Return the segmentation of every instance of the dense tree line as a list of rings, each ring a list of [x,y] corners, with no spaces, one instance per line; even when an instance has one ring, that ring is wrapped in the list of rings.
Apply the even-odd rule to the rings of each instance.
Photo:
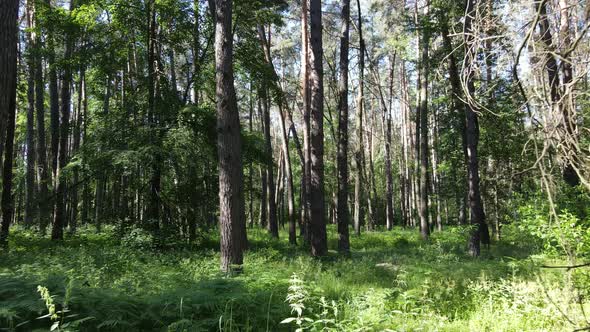
[[[90,224],[99,232],[106,225],[116,227],[121,236],[138,229],[151,235],[158,248],[196,242],[199,237],[217,227],[220,233],[221,269],[228,272],[242,265],[249,227],[267,228],[270,237],[278,238],[280,228],[288,226],[289,244],[309,246],[311,256],[324,256],[328,253],[327,224],[337,224],[339,252],[350,252],[350,227],[356,236],[379,228],[416,227],[424,241],[448,225],[470,225],[468,253],[479,257],[482,246],[500,238],[502,225],[514,220],[512,204],[530,193],[546,192],[550,200],[562,191],[587,192],[588,28],[588,4],[570,0],[536,0],[511,2],[499,0],[436,1],[208,0],[116,0],[24,1],[4,0],[0,5],[0,146],[2,181],[0,244],[7,247],[10,225],[22,225],[58,241]],[[531,14],[518,22],[508,13],[517,9]]]

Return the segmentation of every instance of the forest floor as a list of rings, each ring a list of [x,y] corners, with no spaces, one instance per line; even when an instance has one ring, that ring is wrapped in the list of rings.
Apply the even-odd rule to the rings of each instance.
[[[369,331],[564,331],[581,327],[570,324],[563,314],[573,321],[581,321],[581,312],[573,299],[575,295],[565,283],[564,270],[539,268],[542,263],[548,263],[548,258],[537,253],[533,245],[513,242],[507,232],[505,239],[482,252],[482,257],[473,259],[465,255],[466,234],[463,228],[448,228],[441,233],[434,233],[428,243],[421,242],[417,231],[397,228],[389,232],[370,232],[351,237],[351,256],[341,258],[334,250],[324,259],[312,259],[305,248],[288,246],[286,233],[282,232],[280,240],[271,240],[264,230],[249,229],[250,250],[246,253],[243,273],[233,277],[224,277],[218,271],[219,258],[217,238],[203,238],[197,247],[153,250],[145,246],[139,233],[132,241],[117,239],[112,228],[99,235],[86,228],[58,245],[29,231],[14,229],[10,238],[10,253],[0,253],[0,329],[30,331],[37,328],[46,331],[55,321],[60,322],[62,330],[109,331],[287,331],[296,329],[298,321],[308,330]],[[47,287],[58,312],[53,322],[46,316],[48,309],[38,292],[38,286]],[[297,316],[285,299],[289,295],[294,306],[303,305],[301,320],[287,318]],[[329,226],[329,248],[336,248],[337,235],[333,226]],[[58,313],[66,303],[67,313]]]

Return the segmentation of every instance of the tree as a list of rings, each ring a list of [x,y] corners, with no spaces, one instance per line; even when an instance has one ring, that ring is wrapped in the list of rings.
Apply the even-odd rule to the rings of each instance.
[[[287,185],[288,213],[289,223],[289,243],[295,246],[296,242],[295,202],[292,167],[291,162],[287,124],[288,112],[285,108],[288,107],[284,97],[284,93],[280,87],[279,82],[279,78],[271,58],[271,46],[267,38],[262,25],[258,25],[258,35],[262,45],[266,61],[269,67],[272,78],[272,87],[279,110],[282,145],[282,153],[284,157],[285,169],[285,174]],[[275,225],[276,235],[278,238],[278,225]],[[268,143],[270,141],[270,129],[269,131]],[[272,148],[268,153],[272,153]],[[269,118],[267,123],[271,122]],[[265,134],[266,137],[266,129]]]
[[[362,183],[363,179],[364,159],[363,130],[364,91],[364,79],[365,57],[365,44],[362,32],[362,15],[361,11],[360,0],[357,0],[358,19],[359,47],[359,71],[358,94],[356,114],[357,149],[355,153],[355,163],[356,171],[355,178],[354,201],[354,227],[356,235],[360,235],[360,231],[361,225],[364,215],[362,200],[363,200],[363,192]]]
[[[338,172],[338,183],[337,206],[336,210],[339,238],[338,247],[339,251],[346,253],[350,250],[349,235],[348,190],[348,89],[349,51],[350,11],[350,0],[342,0],[341,5],[341,17],[342,23],[340,41],[339,83],[338,100],[338,150],[337,154]]]
[[[551,104],[556,114],[561,113],[563,119],[560,124],[562,131],[562,141],[560,145],[564,147],[565,164],[563,168],[563,178],[566,183],[571,186],[577,186],[580,182],[579,176],[576,171],[575,162],[576,158],[575,153],[577,140],[576,133],[575,107],[571,92],[568,87],[572,82],[573,78],[573,73],[571,63],[567,56],[572,52],[569,49],[571,45],[569,26],[569,5],[567,0],[559,0],[560,15],[559,30],[559,41],[560,49],[558,50],[554,43],[547,12],[547,0],[540,0],[535,2],[535,6],[539,16],[538,22],[540,38],[545,49],[544,60],[544,65],[546,70],[549,83],[550,97]],[[556,51],[560,51],[561,61],[561,66],[559,66],[555,55]],[[561,68],[561,84],[559,72]]]
[[[227,273],[232,271],[235,266],[243,264],[243,250],[242,235],[246,232],[245,223],[243,192],[243,175],[241,149],[240,124],[234,82],[233,65],[232,0],[215,0],[215,20],[216,24],[215,33],[216,92],[217,104],[217,142],[219,177],[219,206],[220,212],[219,221],[221,237],[221,270]]]
[[[71,93],[72,71],[71,64],[66,63],[63,70],[61,86],[60,129],[59,134],[58,163],[56,196],[56,206],[53,226],[51,236],[53,240],[63,240],[63,229],[65,225],[67,216],[66,213],[66,197],[67,177],[63,173],[68,161],[68,147],[70,122],[71,102]],[[69,60],[73,53],[74,41],[71,33],[66,33],[65,40],[65,48],[64,57]],[[76,5],[75,0],[71,0],[70,5],[70,14]]]
[[[2,195],[0,204],[2,215],[2,219],[0,227],[0,246],[6,246],[10,223],[12,219],[13,207],[12,182],[13,178],[13,150],[16,108],[17,68],[17,54],[18,32],[17,21],[19,1],[13,0],[7,0],[0,3],[0,137],[5,141],[4,150],[0,149],[0,157],[4,152],[4,158],[2,180]]]
[[[301,84],[302,104],[303,126],[303,163],[302,198],[302,228],[305,241],[309,243],[311,234],[310,228],[311,202],[311,173],[310,128],[311,97],[310,82],[310,40],[308,23],[309,19],[309,0],[303,0],[301,11],[301,41],[302,45],[301,50]]]
[[[465,49],[464,72],[467,73],[465,78],[467,101],[465,104],[465,135],[466,147],[465,151],[466,155],[468,174],[468,196],[470,211],[470,221],[472,229],[468,244],[469,255],[476,257],[480,255],[480,244],[482,237],[482,232],[487,231],[487,226],[485,222],[485,215],[480,190],[478,148],[479,136],[478,111],[474,100],[475,96],[474,69],[472,66],[476,60],[476,49],[473,43],[474,39],[472,22],[474,18],[477,4],[477,0],[467,0],[465,13],[464,30]]]
[[[45,88],[43,72],[43,58],[38,52],[35,57],[35,103],[36,113],[37,135],[36,148],[37,170],[39,182],[39,187],[37,199],[38,205],[38,213],[40,230],[42,234],[45,234],[47,226],[50,220],[50,207],[48,186],[50,183],[50,174],[48,168],[45,123]],[[41,33],[37,31],[35,44],[38,51],[41,47]],[[34,17],[38,26],[41,20],[38,15]]]
[[[428,201],[429,193],[429,185],[428,162],[429,158],[428,139],[428,82],[429,68],[428,64],[429,58],[429,43],[430,33],[427,24],[422,25],[422,35],[420,39],[421,56],[419,68],[420,73],[419,88],[419,102],[417,114],[419,116],[420,134],[419,140],[420,144],[420,192],[420,208],[419,212],[420,220],[420,233],[423,240],[428,240],[430,231],[428,219],[429,211]],[[423,21],[428,21],[428,3],[424,8],[424,14]]]
[[[272,237],[278,238],[277,208],[275,201],[275,184],[273,170],[274,162],[273,164],[271,135],[270,106],[270,98],[268,95],[268,88],[266,84],[263,84],[259,93],[261,95],[263,108],[262,111],[264,125],[265,151],[267,155],[266,170],[265,168],[266,176],[266,188],[262,189],[266,191],[267,204],[268,218],[268,230]]]
[[[31,227],[34,221],[34,215],[36,210],[35,205],[35,130],[35,66],[35,60],[37,56],[36,43],[34,16],[35,8],[33,1],[29,0],[26,5],[26,18],[28,30],[27,33],[27,65],[28,69],[27,86],[27,98],[28,102],[27,109],[26,142],[26,171],[25,180],[26,184],[25,197],[25,223],[26,227]],[[42,82],[37,83],[42,85]]]
[[[385,159],[386,193],[386,226],[388,230],[392,229],[394,221],[394,201],[393,203],[394,196],[392,166],[391,148],[392,142],[392,113],[393,87],[393,81],[396,55],[395,52],[390,59],[389,80],[389,99],[388,108],[383,107],[385,126],[386,128],[384,150]],[[384,102],[382,95],[381,96],[384,104]]]
[[[310,133],[311,176],[310,201],[311,213],[310,217],[311,229],[311,248],[313,256],[322,256],[327,254],[327,240],[325,219],[324,180],[324,158],[323,107],[324,99],[323,76],[323,56],[321,0],[310,0],[310,37],[311,55],[310,60],[311,64],[310,76],[310,88],[311,112]]]

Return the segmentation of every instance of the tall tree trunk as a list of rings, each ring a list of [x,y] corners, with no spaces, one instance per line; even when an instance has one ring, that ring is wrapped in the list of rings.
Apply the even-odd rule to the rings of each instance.
[[[464,104],[462,100],[462,90],[456,58],[453,52],[454,47],[453,47],[448,29],[448,24],[447,19],[444,15],[441,20],[441,32],[443,40],[443,46],[447,54],[448,62],[448,70],[451,87],[451,96],[452,106],[454,111],[461,121],[459,123],[462,125],[456,130],[460,132],[462,142],[462,146],[466,165],[468,164],[467,155],[467,149],[465,133],[465,117]],[[466,224],[467,194],[460,194],[457,201],[458,210],[458,224],[462,225]]]
[[[38,213],[40,230],[41,234],[45,235],[47,226],[50,220],[50,209],[48,187],[50,180],[47,157],[45,122],[45,110],[44,106],[45,94],[42,57],[40,54],[36,54],[35,61],[35,92],[37,135],[36,150],[37,148],[37,169],[39,181],[38,200]],[[36,43],[37,49],[41,48],[41,37],[39,32],[36,37]],[[39,20],[38,15],[35,19]]]
[[[470,222],[473,228],[468,243],[468,248],[470,255],[475,257],[480,255],[480,243],[482,238],[482,234],[487,228],[480,191],[479,167],[478,152],[479,130],[477,110],[473,102],[467,102],[465,109],[465,128],[466,148],[468,163],[468,187],[470,214]],[[465,54],[466,58],[464,64],[467,71],[466,83],[467,87],[467,92],[471,98],[475,97],[474,73],[472,68],[470,68],[471,64],[476,61],[476,55],[472,44],[474,38],[473,33],[472,22],[475,15],[477,0],[467,0],[467,5],[464,25],[465,41]]]
[[[287,189],[289,228],[289,243],[295,245],[296,241],[295,201],[294,194],[292,168],[289,147],[289,141],[287,129],[287,118],[289,117],[288,113],[285,109],[287,106],[283,96],[285,96],[279,84],[279,79],[272,61],[269,41],[266,37],[263,26],[259,26],[258,29],[259,35],[263,48],[265,56],[265,59],[270,68],[273,77],[273,81],[277,102],[279,109],[280,122],[282,142],[282,151]],[[279,176],[277,181],[282,181]]]
[[[392,109],[393,87],[393,81],[395,61],[395,54],[390,58],[389,81],[390,79],[389,90],[389,105],[388,109],[384,109],[386,120],[386,138],[384,147],[386,184],[386,226],[387,230],[391,230],[394,222],[394,208],[393,195],[394,191],[393,186],[392,161],[391,155],[392,133]]]
[[[56,191],[56,186],[57,176],[56,176],[58,161],[59,137],[59,129],[60,125],[59,114],[59,98],[57,72],[55,61],[55,40],[53,28],[49,26],[47,33],[47,49],[48,59],[47,57],[48,64],[50,109],[50,122],[51,140],[50,144],[51,160],[53,184],[53,190]],[[46,3],[50,11],[52,11],[51,0],[46,0]],[[53,201],[52,203],[56,202],[54,197]]]
[[[56,207],[52,232],[52,240],[63,240],[63,228],[66,222],[67,215],[66,212],[66,193],[67,179],[63,171],[67,164],[68,160],[69,119],[70,117],[71,87],[72,74],[71,65],[66,63],[64,66],[61,89],[61,99],[59,145],[58,153],[59,159],[58,170],[56,174],[57,179],[56,200]],[[72,36],[67,32],[65,37],[66,41],[64,57],[68,59],[72,56],[74,44]],[[73,10],[75,5],[74,0],[70,1],[70,12]]]
[[[420,219],[420,232],[423,240],[428,240],[430,231],[428,219],[429,209],[428,203],[429,191],[429,181],[428,162],[429,158],[428,141],[428,83],[429,67],[428,63],[429,59],[429,45],[430,33],[426,27],[422,29],[421,44],[420,76],[419,89],[419,101],[420,101],[418,114],[420,121],[420,209],[419,213]],[[428,17],[428,4],[424,9],[424,18]]]
[[[311,164],[310,131],[311,94],[310,87],[310,40],[308,23],[309,11],[308,9],[310,0],[302,0],[302,16],[301,20],[302,34],[301,65],[301,77],[303,109],[304,126],[303,130],[304,132],[303,139],[304,169],[302,170],[304,187],[302,191],[303,204],[302,205],[302,221],[304,233],[304,238],[305,242],[309,243],[311,239],[310,223],[311,213],[311,188]]]
[[[412,143],[413,136],[412,135],[412,123],[410,115],[410,99],[408,89],[408,84],[406,74],[405,61],[402,61],[400,68],[402,89],[403,103],[404,124],[403,127],[405,131],[404,133],[405,149],[404,148],[405,180],[406,203],[405,205],[406,213],[405,226],[412,226],[414,218],[414,208],[413,210],[415,196],[414,191],[413,178],[414,180],[412,157],[413,148]]]
[[[157,67],[154,65],[157,60],[157,33],[155,5],[155,0],[148,0],[147,18],[149,23],[147,32],[148,58],[148,120],[151,134],[150,138],[152,146],[157,146],[159,139],[157,124],[157,107],[156,103],[158,98],[156,88],[156,74]],[[160,191],[160,179],[161,175],[159,162],[161,161],[159,157],[160,151],[157,151],[154,156],[151,165],[150,184],[149,199],[147,212],[146,225],[150,231],[155,232],[159,229],[160,217],[160,201],[159,197]]]
[[[26,185],[25,192],[25,214],[24,221],[25,227],[29,227],[33,226],[35,210],[35,134],[34,130],[35,120],[35,61],[37,50],[36,41],[37,39],[34,32],[35,26],[35,7],[33,1],[28,0],[26,6],[26,15],[28,31],[27,32],[27,65],[28,69],[27,88],[27,98],[28,102],[27,113],[26,138],[26,170],[25,181]]]
[[[77,111],[76,114],[75,125],[73,133],[72,153],[77,153],[80,148],[82,123],[83,118],[82,114],[86,98],[85,93],[85,68],[81,67],[79,75]],[[77,217],[78,213],[78,190],[79,174],[80,172],[78,166],[73,171],[73,188],[71,189],[72,215],[72,220],[69,231],[72,233],[76,232],[78,221]]]
[[[437,148],[439,144],[438,139],[438,113],[435,109],[433,116],[432,144],[431,146],[432,154],[432,192],[434,195],[434,199],[436,207],[436,227],[438,231],[442,231],[441,199],[440,186],[441,186],[440,181],[441,181],[438,170],[438,155]]]
[[[338,247],[339,251],[343,253],[348,253],[350,249],[349,234],[348,193],[348,119],[349,115],[348,96],[349,47],[350,21],[350,0],[342,0],[341,5],[341,17],[342,23],[340,41],[340,52],[338,92],[338,147],[337,156],[338,188],[336,214],[339,238]]]
[[[373,231],[376,223],[376,213],[374,205],[377,196],[376,191],[375,177],[374,166],[374,133],[376,129],[375,126],[376,121],[375,118],[375,112],[373,108],[371,102],[369,105],[370,107],[369,112],[365,112],[368,118],[368,115],[370,112],[370,122],[367,118],[366,123],[371,125],[368,131],[366,131],[367,136],[368,158],[368,173],[366,177],[368,181],[369,190],[366,196],[367,196],[368,218],[366,226],[367,231]]]
[[[565,164],[563,172],[563,178],[565,182],[571,186],[576,186],[580,184],[580,179],[576,170],[579,158],[576,152],[578,142],[575,100],[573,91],[575,87],[571,86],[573,78],[572,62],[569,58],[571,44],[570,27],[570,10],[571,6],[569,0],[559,0],[560,16],[559,37],[561,48],[560,53],[563,58],[561,59],[562,89],[561,111],[563,118],[563,125],[565,128],[564,140],[565,144]]]
[[[362,15],[360,3],[360,0],[357,0],[358,20],[359,44],[360,42],[359,55],[359,73],[358,94],[356,116],[357,148],[355,155],[355,163],[356,169],[354,199],[354,215],[353,220],[355,232],[358,236],[360,234],[361,225],[364,217],[364,211],[362,202],[363,198],[363,187],[362,187],[364,163],[363,126],[364,94],[365,45],[362,35]]]
[[[233,65],[232,4],[232,0],[215,0],[216,8],[215,52],[216,66],[217,125],[218,139],[219,197],[221,245],[221,270],[227,273],[243,263],[243,250],[247,244],[241,242],[246,231],[245,224],[243,193],[243,175],[241,149],[240,124],[234,82]]]
[[[265,146],[265,150],[267,157],[266,163],[267,187],[268,225],[268,230],[272,237],[278,238],[277,209],[275,201],[275,186],[273,170],[274,163],[273,160],[273,153],[271,140],[270,103],[270,97],[265,83],[259,92],[262,97],[263,111],[264,130]]]
[[[10,224],[13,218],[14,208],[14,196],[12,192],[13,172],[14,146],[16,100],[16,77],[14,79],[14,87],[7,92],[13,94],[12,100],[8,106],[9,115],[6,128],[4,151],[2,191],[2,197],[0,205],[2,213],[2,218],[0,228],[0,247],[6,247],[8,244],[7,239],[8,237]],[[10,81],[11,75],[9,71],[6,81]],[[0,40],[6,40],[5,36],[0,36]],[[12,8],[4,8],[0,7],[3,10],[12,10]],[[8,15],[3,18],[12,18]],[[7,50],[3,50],[2,53],[6,53]],[[5,73],[8,71],[1,71]],[[16,63],[14,67],[16,68]]]
[[[253,178],[253,163],[249,162],[248,166],[249,202],[249,228],[253,227],[254,223],[254,201]],[[250,80],[249,89],[249,113],[248,120],[249,132],[253,134],[253,117],[254,105],[253,98],[254,100],[253,89],[253,84]]]
[[[18,33],[17,21],[18,13],[19,1],[13,0],[0,1],[0,138],[5,138],[4,151],[4,156],[2,174],[2,195],[0,205],[2,216],[0,227],[0,246],[6,247],[10,223],[12,221],[13,205],[12,185],[13,171],[13,149],[15,125],[16,99],[17,77],[17,55]]]
[[[311,55],[310,60],[311,64],[310,77],[310,92],[311,108],[310,137],[311,177],[310,198],[311,202],[310,206],[311,242],[311,251],[313,256],[323,256],[327,254],[327,239],[325,217],[324,190],[324,153],[323,112],[324,92],[323,83],[323,58],[322,25],[321,0],[310,0],[310,35]]]
[[[267,185],[268,174],[266,168],[260,167],[261,187],[260,214],[260,218],[259,223],[262,228],[267,228],[268,224],[268,206],[267,202],[268,190],[268,183]],[[264,133],[265,131],[264,111],[262,105],[262,99],[259,92],[258,94],[258,111],[259,115],[261,132]]]
[[[281,106],[279,110],[281,118],[281,125],[283,144],[283,151],[285,167],[285,173],[287,184],[288,215],[289,223],[289,243],[293,245],[297,244],[296,226],[295,205],[294,185],[293,178],[291,159],[290,155],[289,142],[287,130],[286,116],[284,115],[284,111]]]
[[[194,71],[192,79],[193,83],[194,104],[197,106],[199,105],[199,98],[200,76],[200,29],[199,25],[200,9],[200,0],[194,0],[193,8],[194,12],[194,24],[193,57],[193,63]]]

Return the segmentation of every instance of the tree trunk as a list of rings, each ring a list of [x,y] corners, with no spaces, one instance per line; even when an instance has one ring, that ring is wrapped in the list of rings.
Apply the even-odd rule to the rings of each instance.
[[[311,55],[310,60],[311,64],[310,77],[310,90],[311,110],[310,135],[311,177],[310,198],[311,202],[310,206],[311,210],[310,218],[311,230],[311,251],[313,256],[323,256],[327,254],[327,240],[325,218],[324,189],[324,153],[323,112],[324,92],[323,83],[323,58],[322,25],[321,0],[310,0],[310,35]]]
[[[419,101],[420,101],[418,113],[420,126],[420,204],[420,209],[419,213],[420,219],[420,232],[423,240],[428,240],[430,232],[428,219],[429,209],[428,203],[429,193],[429,181],[428,162],[429,158],[428,143],[428,82],[429,68],[428,64],[429,58],[429,44],[430,34],[427,28],[423,28],[421,39],[421,57],[420,64]],[[428,18],[428,5],[424,9],[424,16]]]
[[[264,167],[260,166],[261,188],[260,213],[260,218],[259,223],[262,228],[267,228],[268,224],[268,206],[267,202],[268,198],[268,182],[267,184],[268,177],[268,173]],[[264,111],[262,105],[262,99],[259,92],[258,95],[258,110],[260,122],[260,128],[262,133],[266,132],[265,131]]]
[[[267,157],[266,161],[267,187],[267,196],[268,218],[268,231],[273,238],[278,238],[277,209],[275,201],[275,186],[273,170],[274,165],[273,158],[271,137],[270,106],[270,97],[265,83],[258,93],[262,96],[264,129],[265,146],[265,150]]]
[[[354,206],[354,213],[353,220],[355,233],[360,236],[361,225],[364,218],[364,213],[362,201],[363,199],[363,190],[362,186],[364,165],[363,158],[364,154],[363,135],[363,120],[364,98],[364,89],[365,47],[364,40],[362,36],[362,15],[361,11],[360,0],[357,0],[358,20],[359,44],[360,42],[359,55],[359,71],[358,94],[356,116],[357,148],[355,155],[356,176],[355,177]]]
[[[150,143],[157,149],[159,138],[159,131],[157,127],[157,110],[156,103],[158,98],[156,88],[156,74],[157,66],[154,65],[157,60],[156,48],[157,34],[157,24],[155,8],[155,0],[149,0],[147,13],[148,25],[147,37],[148,53],[148,119],[150,130]],[[154,154],[151,166],[150,183],[149,198],[147,211],[146,226],[150,231],[155,232],[159,229],[160,217],[160,201],[159,197],[160,191],[160,180],[161,179],[159,150]]]
[[[338,187],[336,217],[338,228],[339,239],[338,246],[339,251],[343,253],[348,253],[350,249],[349,233],[348,197],[348,112],[348,82],[349,60],[349,42],[350,20],[350,0],[342,0],[341,17],[342,23],[340,41],[340,56],[339,69],[340,79],[338,83],[339,91],[338,108],[339,112],[338,117],[338,146],[337,157]]]
[[[50,179],[48,167],[46,141],[45,120],[45,107],[44,109],[45,92],[43,74],[43,69],[42,56],[38,53],[35,58],[35,91],[37,135],[36,149],[37,157],[37,169],[39,181],[39,186],[37,202],[38,204],[38,213],[40,230],[41,234],[45,235],[47,226],[50,220],[50,209],[48,187]],[[37,49],[41,48],[41,36],[37,34],[36,43]],[[37,15],[36,19],[39,19]]]
[[[468,165],[467,154],[467,149],[465,133],[465,117],[464,104],[462,100],[462,91],[461,82],[455,56],[453,53],[453,47],[448,29],[448,23],[445,16],[443,17],[441,25],[441,32],[443,39],[443,46],[448,56],[448,70],[451,87],[451,96],[452,106],[457,117],[461,119],[461,125],[457,130],[461,133],[462,145],[465,158],[465,164]],[[467,205],[468,193],[464,194],[460,193],[460,197],[458,197],[458,224],[462,225],[466,224]]]
[[[80,69],[78,88],[78,99],[75,123],[73,134],[72,153],[77,153],[80,147],[81,135],[83,105],[85,104],[85,67]],[[72,221],[70,224],[70,233],[75,233],[77,228],[78,202],[78,191],[79,173],[79,168],[75,167],[73,171],[73,187],[71,191],[72,213]]]
[[[386,187],[386,226],[387,230],[391,230],[393,228],[394,218],[394,190],[393,185],[392,162],[391,152],[392,136],[392,126],[393,82],[395,59],[395,54],[390,58],[389,79],[389,103],[388,108],[383,107],[384,117],[386,118],[384,122],[385,127],[385,140],[384,149],[385,165]],[[384,99],[381,93],[381,99],[384,104]]]
[[[373,108],[371,103],[368,105],[372,108],[369,109],[370,112],[365,112],[365,115],[371,114],[370,121],[367,119],[366,123],[371,125],[368,131],[366,131],[367,135],[367,144],[368,150],[367,152],[369,161],[368,166],[368,172],[367,176],[369,189],[367,196],[368,218],[366,226],[367,231],[373,231],[376,223],[376,213],[374,205],[377,196],[376,191],[375,179],[374,164],[374,143],[375,121],[375,112]]]
[[[438,231],[442,231],[441,199],[440,186],[441,186],[440,182],[441,180],[438,171],[438,155],[437,148],[439,144],[438,139],[438,113],[435,109],[435,112],[432,117],[433,118],[432,143],[432,148],[431,146],[432,154],[432,193],[434,194],[434,198],[436,209],[436,227]]]
[[[403,59],[400,67],[401,85],[403,101],[402,105],[403,109],[402,113],[404,122],[402,126],[403,130],[404,150],[404,159],[405,195],[406,199],[405,206],[405,215],[404,224],[407,226],[411,226],[413,221],[414,216],[413,203],[414,205],[413,184],[413,180],[412,153],[413,150],[412,145],[412,122],[410,116],[410,99],[408,91],[408,84],[406,74],[405,62]]]
[[[311,159],[310,136],[310,122],[311,102],[310,98],[311,94],[310,87],[310,40],[308,22],[309,11],[308,9],[310,0],[302,0],[302,16],[301,21],[302,31],[301,72],[302,98],[303,103],[304,133],[303,137],[304,169],[302,170],[304,187],[302,191],[302,221],[304,233],[304,238],[305,242],[309,243],[311,239],[310,223],[311,213],[311,190]]]
[[[6,247],[10,223],[12,219],[13,207],[12,182],[13,174],[13,149],[15,125],[16,99],[17,77],[17,55],[18,33],[17,21],[19,2],[15,0],[5,0],[0,3],[0,138],[5,138],[4,151],[4,157],[2,175],[2,195],[0,205],[2,216],[0,227],[0,246]]]
[[[279,78],[271,59],[270,44],[265,34],[262,26],[258,27],[259,36],[264,52],[266,61],[271,71],[273,77],[273,81],[277,102],[279,109],[280,122],[282,138],[282,151],[287,189],[286,193],[288,202],[289,234],[289,243],[295,246],[296,242],[295,202],[292,169],[290,154],[288,133],[287,128],[287,119],[290,118],[287,111],[285,110],[287,106],[283,96],[284,94],[279,85]],[[277,177],[277,181],[281,181],[281,177]]]
[[[249,161],[248,168],[248,179],[249,189],[248,187],[249,195],[249,228],[253,227],[254,223],[254,202],[253,179],[253,163]],[[253,134],[253,114],[254,108],[253,97],[254,99],[253,90],[253,84],[250,80],[249,93],[249,113],[248,120],[249,132]],[[197,6],[199,1],[195,1]]]
[[[200,9],[200,0],[194,0],[193,8],[194,12],[194,24],[193,57],[193,63],[194,71],[192,79],[193,83],[194,104],[199,107],[199,98],[200,76],[200,29],[199,25]]]
[[[246,231],[245,224],[243,192],[243,175],[241,149],[240,124],[234,82],[233,64],[232,5],[232,0],[215,0],[216,8],[215,52],[216,66],[217,127],[218,137],[217,145],[218,149],[219,187],[220,230],[221,260],[220,268],[227,274],[243,263],[243,250],[247,244],[241,242]]]
[[[0,246],[5,248],[8,244],[7,239],[8,237],[10,224],[13,218],[14,208],[14,197],[12,191],[13,174],[14,146],[16,99],[16,78],[13,78],[14,83],[13,88],[6,92],[10,93],[12,90],[12,100],[8,106],[9,115],[8,120],[5,137],[3,174],[2,189],[2,197],[0,205],[2,213],[2,218],[0,228]],[[9,74],[6,81],[10,81],[10,79],[13,75]],[[4,8],[0,7],[3,10],[12,10],[12,8]],[[6,40],[6,38],[0,38],[0,40]],[[6,53],[7,50],[3,50],[2,53]],[[11,18],[10,16],[4,18]],[[16,68],[16,63],[14,67]],[[14,71],[16,74],[16,69]],[[7,69],[11,68],[3,68]]]
[[[58,169],[56,175],[57,179],[56,200],[56,207],[52,232],[52,240],[63,240],[63,229],[67,219],[66,208],[66,193],[67,179],[63,171],[67,164],[68,160],[69,119],[70,118],[71,86],[72,74],[71,65],[67,62],[64,66],[61,89],[60,131],[59,136],[59,146],[58,153],[59,159]],[[69,59],[72,55],[74,44],[71,34],[66,34],[65,38],[66,40],[64,58]],[[74,8],[74,0],[70,1],[70,13]]]
[[[56,177],[58,162],[59,136],[60,121],[59,118],[59,98],[57,72],[55,61],[55,39],[53,35],[53,29],[50,25],[47,32],[47,60],[49,79],[50,116],[50,124],[51,138],[50,147],[53,185],[54,197],[51,203],[55,203],[55,196],[57,176]],[[46,0],[47,6],[51,12],[52,10],[51,0]]]
[[[573,72],[571,60],[569,58],[571,44],[570,27],[570,4],[568,0],[559,0],[560,16],[559,36],[561,48],[561,62],[562,84],[562,92],[563,98],[560,102],[563,119],[563,125],[565,129],[564,139],[565,143],[565,164],[563,172],[563,178],[565,182],[571,186],[576,186],[580,184],[580,178],[576,170],[578,162],[578,156],[575,152],[577,148],[578,141],[575,99],[573,91],[575,87],[571,86],[573,79]]]
[[[37,49],[36,42],[37,38],[34,33],[35,25],[34,21],[35,9],[33,1],[28,0],[26,6],[26,17],[28,30],[26,34],[27,36],[27,65],[28,69],[27,86],[27,96],[28,104],[27,111],[26,134],[26,154],[25,195],[25,214],[24,221],[25,227],[29,227],[33,226],[35,210],[35,136],[34,128],[35,122],[35,61]]]
[[[466,149],[468,164],[468,187],[470,214],[470,222],[473,228],[468,243],[468,249],[471,256],[476,257],[480,255],[480,243],[482,238],[482,234],[487,228],[480,191],[479,167],[478,152],[479,131],[477,111],[475,105],[471,102],[467,102],[465,109],[465,127]],[[472,46],[473,38],[472,21],[475,14],[475,8],[477,0],[467,0],[467,6],[464,26],[465,38],[465,59],[464,64],[467,71],[466,83],[467,87],[467,92],[472,99],[475,93],[474,74],[471,65],[476,59],[476,55]]]

